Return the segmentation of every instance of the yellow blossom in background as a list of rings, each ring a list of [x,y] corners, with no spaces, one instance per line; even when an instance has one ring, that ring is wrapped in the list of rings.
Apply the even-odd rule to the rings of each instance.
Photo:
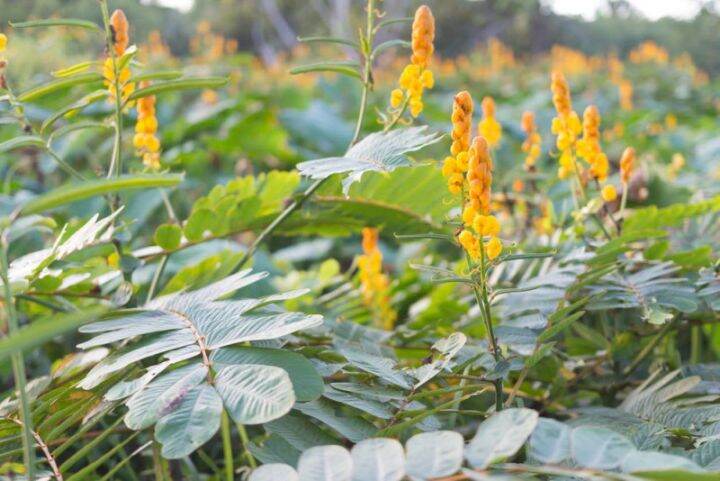
[[[362,245],[363,253],[358,260],[359,274],[363,299],[364,304],[373,310],[376,316],[375,320],[379,327],[388,330],[393,329],[397,315],[391,306],[388,293],[389,285],[389,277],[382,272],[382,254],[378,246],[379,233],[377,228],[366,227],[362,231]]]
[[[572,109],[571,97],[569,87],[566,78],[561,72],[556,71],[552,73],[551,82],[551,88],[553,95],[553,102],[558,116],[553,119],[551,130],[553,134],[557,136],[556,142],[556,146],[560,152],[559,163],[558,177],[564,179],[577,170],[577,167],[573,150],[578,136],[582,130],[582,126],[578,116]]]
[[[628,56],[631,62],[636,63],[655,63],[664,64],[669,61],[669,55],[667,50],[652,41],[645,41],[632,50]]]
[[[1,33],[0,34],[0,52],[2,52],[6,50],[8,40],[6,35]]]
[[[464,174],[467,170],[468,166],[468,151],[470,144],[470,140],[472,127],[473,99],[467,91],[461,91],[454,98],[451,119],[453,128],[451,134],[452,141],[451,150],[451,155],[445,159],[442,170],[443,175],[447,178],[449,191],[454,194],[460,193],[464,183]]]
[[[127,66],[123,68],[116,74],[116,63],[120,57],[124,54],[129,44],[129,24],[123,11],[118,9],[114,11],[110,19],[114,42],[113,47],[115,55],[115,61],[110,55],[105,59],[102,70],[105,84],[109,91],[110,95],[110,101],[114,102],[117,94],[116,89],[116,83],[120,84],[121,92],[121,98],[124,100],[135,91],[135,84],[129,81],[132,75],[131,69]]]
[[[526,137],[522,145],[522,151],[526,154],[525,163],[526,170],[532,170],[535,166],[537,160],[541,153],[541,144],[542,140],[537,128],[534,112],[526,111],[522,114],[521,127],[526,136]]]
[[[672,130],[676,128],[678,123],[677,118],[673,113],[668,113],[665,117],[665,126],[668,130]]]
[[[603,187],[601,191],[601,196],[604,202],[611,202],[617,199],[617,193],[616,189],[612,184],[608,184]]]
[[[685,158],[680,152],[673,154],[669,168],[669,175],[671,179],[675,179],[679,173],[684,167],[686,164]]]
[[[390,104],[393,109],[404,109],[406,104],[413,118],[419,116],[424,107],[422,98],[424,90],[433,88],[434,84],[433,72],[428,69],[434,50],[433,44],[435,31],[434,17],[429,7],[422,5],[416,10],[412,28],[412,50],[411,63],[404,68],[399,79],[399,88],[394,89],[391,93]]]
[[[158,128],[158,123],[155,111],[155,96],[146,96],[137,100],[137,110],[138,114],[133,143],[142,159],[145,166],[153,170],[158,170],[160,167],[160,142],[156,135]],[[149,82],[144,82],[139,86],[142,88],[149,86]]]
[[[618,90],[620,102],[620,106],[622,110],[629,111],[633,109],[633,84],[628,80],[624,79],[620,81],[618,86]]]
[[[590,166],[590,172],[593,177],[601,182],[606,180],[609,170],[609,163],[607,157],[602,150],[600,144],[600,125],[601,119],[598,108],[593,105],[589,105],[585,110],[583,116],[583,138],[577,141],[577,155],[584,159]]]
[[[627,147],[624,151],[621,157],[620,162],[620,170],[621,182],[626,185],[628,184],[632,173],[634,169],[634,165],[636,156],[635,149],[631,147]]]
[[[502,135],[502,127],[495,117],[496,111],[495,103],[492,97],[487,96],[482,99],[481,106],[483,117],[478,126],[478,134],[486,139],[488,145],[491,149],[496,147],[501,139]]]

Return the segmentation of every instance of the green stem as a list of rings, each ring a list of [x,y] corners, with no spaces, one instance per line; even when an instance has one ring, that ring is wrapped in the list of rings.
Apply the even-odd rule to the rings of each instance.
[[[364,67],[361,98],[361,102],[352,139],[349,144],[348,149],[354,145],[359,139],[361,128],[366,112],[369,92],[372,86],[372,63],[371,54],[374,35],[373,26],[375,0],[367,0],[367,28],[365,38],[360,39],[363,46]],[[249,261],[257,249],[285,220],[305,203],[323,184],[328,177],[316,180],[295,200],[282,212],[260,233],[237,263],[233,271],[240,269]]]
[[[32,419],[30,407],[30,400],[27,394],[27,380],[23,352],[14,353],[11,358],[14,378],[20,404],[20,420],[22,424],[22,442],[24,462],[28,481],[35,481],[35,459]],[[0,276],[2,277],[4,301],[7,321],[8,334],[10,338],[17,332],[19,326],[13,298],[10,288],[8,273],[7,244],[4,234],[0,240]]]
[[[247,460],[249,464],[253,469],[257,467],[257,464],[249,449],[250,441],[244,426],[240,423],[236,424],[244,450],[243,454]]]
[[[148,290],[146,301],[147,303],[153,298],[158,285],[168,261],[169,255],[164,255],[161,259],[157,267]]]
[[[166,460],[162,459],[160,445],[157,441],[153,440],[152,443],[153,467],[155,477],[155,481],[166,481],[170,479],[169,476],[166,476],[167,471]]]
[[[225,410],[223,411],[221,421],[222,439],[223,445],[224,461],[225,475],[226,481],[233,481],[234,477],[234,460],[232,451],[232,447],[229,416]]]
[[[691,329],[691,345],[690,364],[697,364],[701,362],[702,352],[702,335],[700,326],[693,326]]]

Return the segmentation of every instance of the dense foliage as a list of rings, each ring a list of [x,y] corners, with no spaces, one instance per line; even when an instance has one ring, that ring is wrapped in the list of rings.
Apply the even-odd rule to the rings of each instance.
[[[443,35],[430,8],[419,6],[413,18],[394,18],[380,10],[385,4],[368,0],[356,37],[310,37],[288,58],[267,69],[202,22],[192,40],[194,56],[175,59],[160,35],[134,46],[130,17],[100,0],[99,22],[58,18],[17,22],[0,37],[0,57],[25,37],[87,45],[87,58],[38,75],[13,74],[14,62],[0,58],[0,168],[4,178],[0,209],[0,263],[2,330],[0,361],[6,391],[0,404],[0,480],[234,480],[364,481],[509,479],[708,480],[720,478],[720,331],[719,195],[718,84],[686,55],[673,56],[652,41],[639,44],[624,58],[614,53],[591,57],[564,46],[522,62],[495,38],[467,55],[439,59],[434,44]],[[403,38],[378,39],[390,27],[401,27]]]

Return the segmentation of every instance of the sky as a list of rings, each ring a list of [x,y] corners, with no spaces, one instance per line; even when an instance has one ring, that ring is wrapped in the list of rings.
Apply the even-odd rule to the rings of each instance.
[[[679,18],[691,18],[697,13],[700,3],[696,0],[629,0],[630,4],[650,19],[656,19],[668,16]],[[589,19],[593,18],[598,9],[606,5],[606,0],[545,0],[558,14],[579,15]],[[159,0],[160,4],[184,10],[188,10],[192,7],[194,0]]]

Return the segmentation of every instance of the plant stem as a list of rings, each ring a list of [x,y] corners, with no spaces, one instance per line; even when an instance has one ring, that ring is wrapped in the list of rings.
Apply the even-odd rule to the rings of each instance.
[[[631,363],[623,372],[623,376],[627,376],[633,372],[652,351],[659,343],[662,339],[671,329],[674,323],[674,319],[665,324],[661,330],[650,340]]]
[[[20,420],[22,424],[22,439],[23,455],[27,480],[34,481],[35,477],[35,459],[32,417],[30,407],[30,400],[27,394],[27,382],[23,352],[17,352],[11,356],[14,379],[20,405]],[[11,339],[19,327],[14,301],[11,291],[8,275],[7,242],[4,233],[0,239],[0,274],[3,284],[3,292],[8,334]]]
[[[249,449],[250,441],[244,426],[241,424],[236,424],[244,450],[243,454],[246,458],[250,467],[255,468],[257,467],[257,464]]]
[[[157,267],[148,290],[148,293],[146,299],[146,303],[150,301],[153,297],[168,261],[169,255],[163,255]]]
[[[362,83],[361,102],[352,139],[348,145],[348,149],[354,145],[359,139],[361,129],[366,113],[369,92],[372,86],[372,61],[371,54],[374,35],[373,29],[375,0],[367,0],[367,27],[365,37],[361,39],[362,51],[364,58],[364,67]],[[235,271],[242,268],[250,259],[261,244],[292,214],[303,205],[308,198],[323,185],[327,177],[316,180],[295,200],[278,215],[258,236],[252,243],[233,269]]]
[[[690,364],[697,364],[701,362],[702,352],[702,335],[700,326],[693,326],[691,329],[691,345]]]
[[[223,445],[224,461],[225,475],[226,481],[233,481],[234,477],[234,460],[232,451],[232,447],[229,416],[225,410],[223,411],[221,421],[222,439]]]

